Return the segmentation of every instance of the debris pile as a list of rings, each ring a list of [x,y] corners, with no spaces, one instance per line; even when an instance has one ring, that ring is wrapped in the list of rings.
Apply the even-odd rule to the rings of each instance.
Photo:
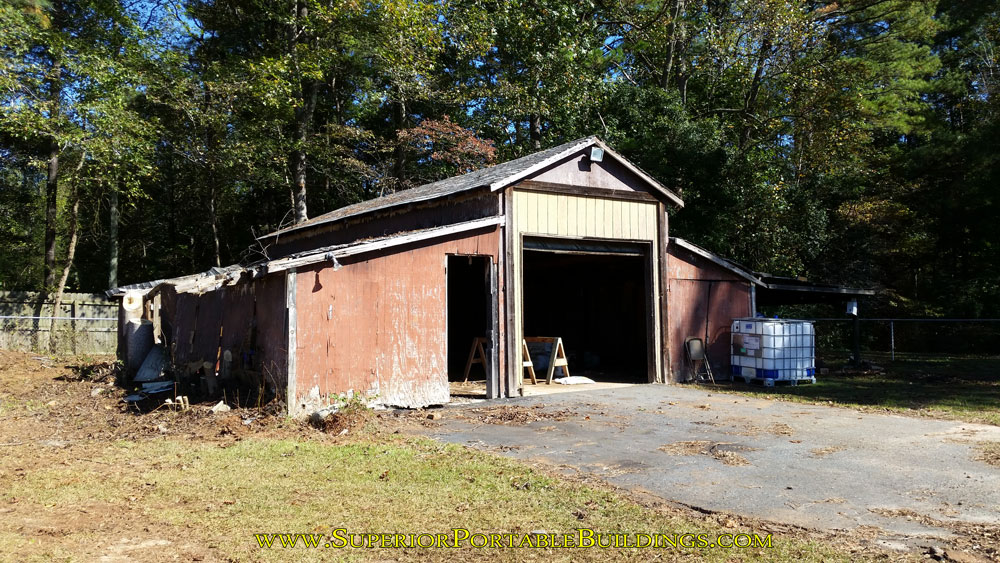
[[[174,365],[168,345],[159,340],[151,322],[144,319],[130,319],[123,332],[121,356],[123,360],[120,381],[128,391],[125,401],[127,405],[143,412],[156,408],[184,411],[188,409],[192,400],[198,401],[223,399],[212,409],[211,413],[226,412],[231,404],[240,407],[247,406],[283,410],[281,404],[273,404],[276,399],[273,393],[259,386],[241,361],[234,362],[232,351],[219,347],[215,361],[191,362],[185,365]]]
[[[485,424],[505,424],[523,425],[544,420],[564,421],[577,415],[570,410],[561,410],[552,412],[544,411],[545,405],[540,404],[530,408],[512,405],[507,405],[470,409],[461,414],[464,418],[478,421]]]

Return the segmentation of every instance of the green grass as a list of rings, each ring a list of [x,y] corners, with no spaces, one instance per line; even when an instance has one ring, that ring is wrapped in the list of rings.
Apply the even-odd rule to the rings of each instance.
[[[18,519],[6,514],[0,523],[0,553],[16,554],[25,559],[90,559],[100,555],[100,546],[117,545],[125,538],[165,538],[175,545],[159,555],[199,545],[207,559],[256,560],[318,559],[525,560],[602,560],[628,557],[697,560],[843,561],[854,559],[845,551],[798,536],[774,536],[772,549],[615,550],[409,549],[398,550],[260,549],[252,539],[252,533],[303,532],[329,534],[336,527],[355,532],[448,532],[454,527],[489,533],[545,531],[568,534],[581,527],[601,532],[700,533],[767,533],[760,530],[723,527],[712,520],[656,510],[639,504],[611,490],[579,485],[543,474],[519,462],[425,439],[394,438],[335,445],[306,440],[253,438],[225,445],[174,440],[87,445],[90,451],[67,452],[66,462],[29,469],[22,478],[9,480],[0,495],[0,506],[16,502],[19,514],[29,513],[32,521],[52,522],[59,534],[44,537],[19,529]],[[0,461],[0,475],[10,475],[32,458],[30,451],[20,449]],[[131,555],[142,558],[158,552],[136,552]],[[85,513],[83,526],[72,524]]]
[[[817,384],[792,386],[763,387],[756,385],[735,384],[724,386],[719,390],[764,398],[814,403],[828,403],[866,409],[880,409],[900,413],[951,418],[972,422],[1000,425],[1000,356],[965,356],[961,357],[911,354],[897,354],[894,362],[885,354],[870,354],[863,357],[886,369],[882,374],[838,374],[834,368],[828,375],[817,375]],[[843,364],[843,360],[827,364],[838,366]]]

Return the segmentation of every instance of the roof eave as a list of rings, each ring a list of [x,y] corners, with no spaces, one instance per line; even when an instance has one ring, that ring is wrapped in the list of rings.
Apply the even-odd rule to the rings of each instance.
[[[670,240],[674,242],[679,246],[718,265],[756,285],[767,288],[767,284],[748,270],[746,270],[727,260],[711,252],[681,238],[675,237],[670,237]]]
[[[571,154],[589,146],[598,145],[608,155],[612,157],[645,182],[657,192],[665,197],[678,208],[684,208],[684,203],[681,198],[612,149],[596,136],[591,136],[584,139],[579,143],[527,169],[490,184],[489,188],[494,192],[499,191],[544,169],[564,159]]]
[[[598,146],[608,155],[638,177],[650,187],[652,191],[660,195],[678,208],[684,208],[684,202],[679,196],[623,157],[594,135],[582,139],[563,150],[525,169],[492,182],[471,186],[461,191],[469,191],[484,188],[497,192],[544,169],[589,146]],[[405,206],[451,196],[453,192],[448,194],[433,195],[420,199],[400,201],[381,208],[365,211],[331,220],[311,222],[299,225],[295,225],[256,237],[257,241],[273,240],[281,236],[295,234],[321,225],[328,226],[351,218],[385,211]]]
[[[527,169],[505,177],[500,180],[494,182],[489,185],[490,190],[494,192],[499,191],[525,178],[558,162],[563,159],[568,155],[578,151],[599,141],[596,137],[591,136],[583,139],[578,143],[567,149],[535,164]]]
[[[335,219],[299,225],[294,225],[281,230],[272,232],[261,236],[254,239],[259,241],[295,233],[304,230],[311,228],[325,226],[330,226],[354,218],[377,214],[405,206],[424,203],[456,196],[458,193],[445,193],[427,197],[411,200],[407,200],[394,203],[376,209],[363,211]],[[464,189],[460,193],[466,193],[489,187],[485,184],[480,184]]]
[[[679,208],[683,208],[685,204],[681,198],[671,190],[633,164],[624,157],[608,146],[598,138],[595,137],[596,142],[606,153],[611,155],[629,170],[641,178],[655,189],[666,197]]]
[[[876,291],[868,289],[855,288],[836,286],[808,285],[793,285],[772,283],[768,283],[762,286],[769,290],[780,291],[811,293],[819,293],[855,296],[872,296],[876,294]]]

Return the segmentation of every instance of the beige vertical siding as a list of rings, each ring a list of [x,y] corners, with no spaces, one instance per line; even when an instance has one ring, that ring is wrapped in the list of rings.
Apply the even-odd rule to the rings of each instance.
[[[599,239],[641,241],[653,241],[651,252],[653,271],[654,354],[656,373],[663,375],[661,328],[659,301],[659,274],[657,228],[657,203],[614,199],[612,194],[608,198],[540,192],[514,189],[513,194],[513,215],[512,222],[516,243],[520,244],[520,235],[545,235],[557,237],[585,237]],[[519,245],[513,254],[513,271],[517,297],[514,304],[516,319],[522,320],[521,249]],[[519,322],[515,328],[514,342],[519,343],[523,336]],[[517,355],[516,367],[521,364],[520,345],[514,347]]]

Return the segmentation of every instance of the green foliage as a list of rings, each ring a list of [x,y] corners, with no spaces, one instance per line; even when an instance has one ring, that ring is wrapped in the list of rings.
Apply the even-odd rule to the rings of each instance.
[[[156,174],[150,159],[157,129],[156,119],[139,111],[151,55],[147,34],[136,25],[122,5],[104,0],[58,1],[44,2],[25,0],[0,6],[0,24],[3,28],[4,48],[0,62],[0,137],[3,149],[11,157],[5,161],[6,181],[20,183],[19,194],[35,192],[38,196],[23,208],[21,227],[14,240],[29,238],[41,249],[39,236],[27,234],[46,222],[43,210],[46,169],[54,186],[55,209],[72,208],[74,200],[82,200],[83,214],[96,213],[102,199],[112,190],[124,192],[126,196],[139,197],[139,182]],[[15,250],[0,266],[0,284],[13,288],[39,288],[41,276],[31,279],[23,274],[40,272],[41,252],[36,260]],[[61,211],[52,226],[61,236],[60,247],[66,246],[66,223],[75,222]],[[59,167],[50,168],[55,155]]]
[[[1000,317],[996,186],[998,182],[998,10],[995,1],[923,0],[627,0],[611,3],[561,0],[339,1],[186,0],[140,7],[112,0],[18,0],[0,5],[3,50],[0,54],[0,234],[13,243],[0,259],[0,283],[9,288],[37,288],[41,275],[46,163],[51,139],[62,149],[59,249],[64,250],[68,186],[83,194],[81,254],[73,278],[82,289],[98,289],[105,276],[110,193],[121,193],[122,284],[261,257],[247,250],[256,235],[292,222],[295,199],[307,196],[309,215],[528,153],[586,134],[597,134],[685,198],[687,206],[671,217],[671,233],[768,272],[889,289],[868,311]]]
[[[38,251],[42,246],[42,215],[41,200],[37,188],[39,181],[38,174],[24,162],[19,162],[15,156],[9,155],[0,155],[0,240],[4,241],[5,248],[3,258],[0,262],[0,290],[8,290],[32,286],[41,276],[41,255]]]

